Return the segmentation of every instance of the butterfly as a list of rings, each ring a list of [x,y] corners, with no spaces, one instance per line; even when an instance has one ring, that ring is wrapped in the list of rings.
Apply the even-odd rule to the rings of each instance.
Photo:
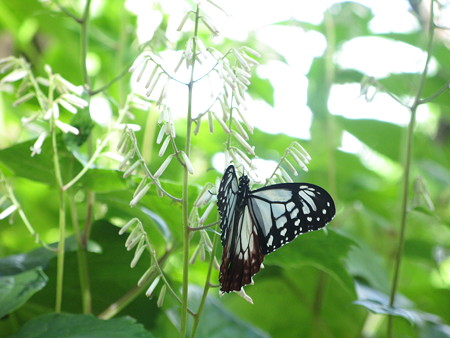
[[[320,229],[332,220],[335,214],[335,204],[329,193],[322,188],[313,184],[305,183],[283,183],[266,186],[256,190],[250,190],[248,176],[242,175],[238,180],[234,166],[230,165],[226,170],[221,181],[217,197],[218,208],[221,219],[220,225],[223,250],[219,279],[222,292],[240,291],[243,286],[252,283],[252,277],[259,271],[265,255],[269,254],[304,233]]]

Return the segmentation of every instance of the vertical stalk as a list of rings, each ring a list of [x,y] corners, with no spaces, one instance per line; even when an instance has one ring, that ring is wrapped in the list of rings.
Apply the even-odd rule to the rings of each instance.
[[[189,237],[188,210],[189,206],[188,201],[188,178],[189,173],[187,167],[184,167],[183,184],[182,210],[183,218],[183,274],[182,297],[181,316],[180,337],[186,337],[188,306],[188,288],[189,248]],[[193,95],[194,75],[197,45],[196,40],[198,34],[199,12],[199,5],[197,5],[195,15],[195,23],[192,50],[192,56],[190,80],[188,84],[188,111],[186,131],[185,153],[189,157],[190,153],[192,126],[192,111]]]
[[[434,11],[433,0],[430,0],[430,14],[428,32],[428,36],[427,57],[420,81],[416,96],[414,102],[410,108],[411,113],[407,136],[407,141],[405,153],[405,160],[402,187],[402,203],[401,210],[400,233],[395,262],[394,272],[391,291],[390,295],[389,306],[392,307],[395,305],[395,297],[397,292],[401,266],[404,245],[406,228],[406,223],[408,203],[409,187],[410,173],[412,156],[413,142],[416,115],[418,106],[421,104],[421,98],[426,79],[428,72],[428,66],[431,59],[434,33]],[[393,337],[393,316],[389,315],[388,319],[387,336],[389,337]]]
[[[81,64],[82,70],[83,80],[87,89],[90,89],[90,82],[88,73],[87,68],[87,62],[88,40],[88,28],[89,16],[91,0],[87,0],[85,6],[83,14],[81,21],[81,37],[80,35],[81,41]]]
[[[57,140],[55,120],[54,115],[52,111],[50,122],[53,158],[53,165],[59,196],[59,238],[57,258],[57,271],[56,284],[55,307],[55,312],[61,312],[62,304],[63,283],[64,271],[65,240],[66,223],[65,206],[65,194],[63,190],[62,191],[63,181],[59,161]],[[54,89],[53,76],[50,74],[49,97],[49,109],[53,109],[53,99]]]
[[[83,239],[81,233],[76,207],[73,194],[69,194],[69,203],[71,214],[72,222],[77,242],[77,258],[79,278],[81,291],[82,303],[82,308],[83,314],[88,314],[92,312],[91,301],[92,299],[89,284],[89,276],[87,262],[87,250],[85,250],[86,247],[83,243]]]
[[[331,14],[328,11],[325,15],[325,34],[327,38],[327,48],[325,52],[325,73],[326,99],[329,98],[330,89],[334,81],[335,73],[335,68],[333,59],[335,51],[335,31],[334,22]],[[336,181],[335,162],[334,125],[332,117],[329,111],[324,111],[327,134],[327,160],[328,184],[333,195],[336,195]],[[312,309],[313,321],[314,322],[312,336],[315,337],[320,335],[319,329],[321,326],[321,313],[324,296],[327,289],[328,281],[328,275],[323,271],[319,271],[318,280]]]
[[[216,234],[214,234],[213,244],[207,275],[206,277],[205,284],[202,296],[197,312],[194,317],[194,321],[191,333],[191,338],[195,338],[196,334],[200,320],[204,307],[208,293],[209,289],[211,288],[210,281],[212,270],[214,263],[215,254],[219,236]]]
[[[81,233],[78,224],[77,211],[74,202],[71,205],[71,210],[74,229],[76,234],[78,247],[77,250],[77,259],[81,293],[82,297],[82,309],[85,314],[91,313],[92,309],[92,299],[90,287],[90,280],[88,267],[87,250],[87,243],[91,229],[93,209],[95,201],[95,194],[91,191],[86,191],[86,217],[85,219],[83,233]],[[87,90],[87,96],[86,100],[90,103],[90,81],[87,66],[88,38],[89,39],[88,30],[91,0],[87,0],[85,6],[82,17],[80,21],[80,49],[81,65],[84,85]],[[89,137],[88,142],[88,149],[89,157],[92,157],[93,149],[92,137]]]

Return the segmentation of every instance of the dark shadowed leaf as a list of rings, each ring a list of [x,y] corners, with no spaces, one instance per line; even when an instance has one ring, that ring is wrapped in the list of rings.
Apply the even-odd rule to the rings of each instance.
[[[26,303],[31,296],[43,288],[47,283],[48,279],[40,267],[38,267],[13,275],[4,276],[0,271],[1,278],[0,276],[0,318],[14,311]]]
[[[12,336],[15,338],[35,338],[82,337],[101,338],[108,337],[115,338],[130,337],[137,337],[148,338],[152,337],[151,333],[145,330],[142,324],[138,324],[132,317],[124,317],[107,320],[100,320],[91,315],[59,314],[52,313],[38,317],[26,323],[18,333]]]

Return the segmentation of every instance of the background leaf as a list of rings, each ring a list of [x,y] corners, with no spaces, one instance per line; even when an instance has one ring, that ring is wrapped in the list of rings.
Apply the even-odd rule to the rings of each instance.
[[[25,324],[19,332],[11,337],[20,338],[25,337],[29,338],[48,337],[81,337],[86,336],[93,337],[122,337],[126,336],[131,337],[152,337],[152,335],[133,319],[129,317],[125,317],[107,320],[100,320],[91,315],[57,314],[48,314],[36,318]]]

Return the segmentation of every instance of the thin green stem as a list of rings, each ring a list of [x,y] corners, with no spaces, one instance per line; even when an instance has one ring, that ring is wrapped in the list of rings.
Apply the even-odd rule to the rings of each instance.
[[[59,160],[57,137],[57,128],[56,128],[54,112],[53,111],[50,120],[50,127],[52,146],[53,167],[59,195],[59,238],[57,258],[57,274],[56,285],[55,308],[55,312],[61,312],[62,302],[63,284],[64,268],[65,246],[66,219],[65,210],[65,195],[62,189],[63,183],[62,175]],[[53,109],[54,92],[55,88],[53,77],[53,75],[50,75],[50,81],[48,95],[48,106]]]
[[[78,216],[76,208],[76,204],[72,193],[69,196],[69,203],[71,214],[72,222],[77,242],[77,257],[78,269],[80,285],[82,301],[82,309],[84,314],[88,314],[92,312],[92,298],[90,289],[89,285],[89,274],[87,262],[87,252],[86,248],[83,243],[81,232],[79,226]]]
[[[79,18],[70,11],[65,7],[58,2],[59,1],[54,1],[54,2],[59,9],[65,14],[69,17],[71,18],[78,23],[81,23],[81,19]]]
[[[87,67],[87,63],[88,41],[88,28],[90,8],[91,0],[87,0],[85,6],[83,14],[81,21],[81,63],[83,78],[85,85],[88,90],[90,89],[90,82]]]
[[[189,252],[190,241],[189,238],[190,231],[189,230],[189,219],[188,186],[189,174],[187,166],[184,167],[183,184],[182,210],[183,218],[183,274],[182,297],[181,314],[180,333],[180,337],[184,338],[186,336],[187,324],[188,302]],[[193,96],[194,74],[196,58],[196,48],[197,50],[196,38],[198,34],[199,14],[199,5],[197,5],[195,15],[195,23],[192,50],[192,55],[190,81],[188,85],[188,114],[187,118],[185,152],[188,158],[190,154],[192,127],[192,116]]]
[[[208,292],[211,287],[210,281],[212,272],[212,270],[214,263],[215,253],[218,241],[219,236],[215,234],[214,233],[213,245],[209,264],[203,292],[201,300],[197,312],[194,317],[194,321],[191,333],[191,338],[195,338],[196,334],[200,320],[204,307],[208,293]]]
[[[119,81],[125,77],[128,73],[131,65],[129,65],[129,66],[123,69],[117,76],[112,79],[106,84],[97,89],[93,90],[92,90],[88,93],[92,96],[96,95],[104,91],[110,87],[116,82]]]
[[[412,158],[413,140],[416,115],[418,106],[421,104],[421,99],[427,76],[429,63],[431,59],[434,33],[434,26],[433,22],[434,18],[434,11],[433,0],[430,0],[430,14],[428,34],[427,58],[424,67],[415,99],[410,109],[411,113],[407,136],[407,141],[405,153],[405,161],[403,178],[401,216],[399,241],[397,249],[392,286],[390,295],[389,306],[392,307],[395,305],[395,297],[397,292],[401,266],[404,245],[406,228],[406,222],[408,205],[409,185],[411,164]],[[388,318],[387,337],[393,337],[393,317],[391,314]]]

